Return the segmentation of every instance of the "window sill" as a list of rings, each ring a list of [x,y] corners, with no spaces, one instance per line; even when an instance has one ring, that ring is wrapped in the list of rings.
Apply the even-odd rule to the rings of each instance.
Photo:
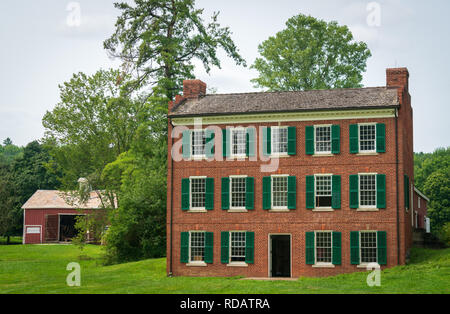
[[[292,156],[290,154],[289,156],[286,152],[286,154],[272,154],[268,157],[273,158],[288,158]]]
[[[335,265],[334,265],[330,263],[318,263],[311,266],[314,268],[335,268]]]
[[[376,156],[380,154],[376,152],[361,152],[356,154],[358,156]]]
[[[186,212],[190,213],[205,213],[209,212],[205,209],[192,209]]]
[[[317,153],[311,156],[316,157],[332,157],[335,155],[331,153],[317,154]]]
[[[227,267],[248,267],[248,264],[244,262],[231,262],[227,264]]]
[[[186,264],[186,266],[191,267],[205,267],[208,265],[204,262],[189,262],[191,263]]]
[[[284,209],[270,209],[269,212],[278,213],[290,212],[290,210],[286,208],[282,208]]]
[[[314,212],[334,212],[335,210],[331,208],[317,208],[312,210]]]
[[[246,209],[231,209],[227,211],[230,213],[246,213],[249,211]]]
[[[355,210],[358,212],[377,212],[380,210],[377,208],[359,208]]]
[[[374,264],[378,264],[375,262],[371,263],[365,263],[357,265],[356,266],[357,268],[366,269],[367,269],[369,265]]]

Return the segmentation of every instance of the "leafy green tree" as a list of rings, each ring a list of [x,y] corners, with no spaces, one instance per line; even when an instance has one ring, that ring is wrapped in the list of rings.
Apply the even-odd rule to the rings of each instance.
[[[111,56],[120,58],[128,69],[135,73],[135,79],[130,86],[133,89],[139,89],[144,85],[153,87],[157,85],[165,91],[169,100],[182,89],[182,80],[194,77],[193,73],[194,67],[192,63],[194,59],[201,61],[207,72],[214,66],[220,67],[220,61],[217,55],[217,49],[223,49],[238,65],[245,65],[245,61],[240,55],[231,37],[231,33],[228,27],[221,27],[218,22],[218,13],[214,13],[210,22],[206,23],[202,19],[203,10],[195,8],[195,0],[135,0],[134,5],[124,2],[114,4],[123,13],[118,17],[114,34],[104,42],[104,46]]]
[[[22,148],[17,146],[13,144],[12,139],[8,138],[3,141],[4,146],[0,145],[0,162],[2,161],[7,164],[10,164],[16,157],[20,156],[22,152]]]
[[[17,203],[14,193],[14,183],[10,169],[10,166],[4,163],[0,162],[0,236],[7,236],[7,244],[9,244],[9,240],[11,235],[13,235],[13,231],[16,223],[14,213],[14,208]]]
[[[328,22],[300,14],[289,19],[286,24],[286,29],[282,30],[259,45],[258,50],[261,56],[257,59],[251,67],[259,72],[259,77],[251,80],[257,88],[266,88],[270,91],[327,89],[342,88],[352,88],[361,87],[362,74],[366,69],[366,61],[372,54],[365,43],[355,41],[347,26],[341,26],[334,22]]]

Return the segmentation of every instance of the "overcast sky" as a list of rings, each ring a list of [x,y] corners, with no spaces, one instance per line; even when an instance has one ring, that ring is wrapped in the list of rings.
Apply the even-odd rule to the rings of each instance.
[[[385,86],[385,69],[389,67],[408,67],[410,74],[410,90],[414,112],[414,144],[416,152],[422,151],[429,152],[438,147],[450,146],[450,102],[446,93],[450,87],[450,35],[450,0],[415,1],[407,0],[376,1],[346,0],[229,0],[225,1],[207,0],[197,0],[197,7],[205,9],[205,20],[215,11],[221,11],[219,21],[224,26],[229,26],[233,32],[233,38],[250,66],[258,55],[257,45],[283,28],[287,18],[300,13],[307,14],[329,21],[335,20],[350,27],[356,39],[367,43],[372,53],[363,82],[365,86]],[[72,1],[60,0],[0,0],[0,141],[9,136],[17,145],[24,145],[33,140],[41,138],[45,132],[40,121],[47,110],[51,110],[59,100],[58,85],[70,79],[72,74],[79,71],[91,74],[102,68],[118,66],[118,62],[110,60],[103,49],[103,41],[112,34],[118,13],[113,6],[113,0],[78,0],[81,16],[80,24],[70,18],[75,13],[77,5],[68,7]],[[254,70],[235,66],[232,61],[223,56],[222,69],[214,69],[208,76],[200,67],[196,70],[197,76],[220,93],[255,91],[249,80],[257,76]]]

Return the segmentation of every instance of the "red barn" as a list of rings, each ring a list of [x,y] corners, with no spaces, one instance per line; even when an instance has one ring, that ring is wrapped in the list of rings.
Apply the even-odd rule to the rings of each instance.
[[[70,241],[76,235],[75,224],[75,218],[80,215],[84,215],[88,213],[92,210],[101,208],[101,201],[96,191],[90,192],[90,198],[85,205],[79,206],[76,204],[67,204],[64,192],[53,190],[37,190],[31,197],[22,207],[24,211],[23,244],[33,244],[63,242]]]

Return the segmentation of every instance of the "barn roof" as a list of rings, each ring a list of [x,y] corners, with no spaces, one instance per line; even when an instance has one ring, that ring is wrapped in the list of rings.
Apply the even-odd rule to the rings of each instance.
[[[79,205],[75,200],[71,201],[69,193],[66,194],[66,192],[54,190],[37,190],[28,200],[22,207],[22,209],[97,209],[102,208],[102,204],[97,192],[95,191],[90,192],[90,197],[86,204]]]
[[[168,116],[172,117],[205,116],[211,115],[265,113],[329,110],[372,109],[394,107],[399,107],[397,88],[387,87],[371,87],[367,88],[343,89],[299,91],[265,92],[228,94],[211,94],[202,96],[198,98],[185,99],[178,104],[174,106]]]

